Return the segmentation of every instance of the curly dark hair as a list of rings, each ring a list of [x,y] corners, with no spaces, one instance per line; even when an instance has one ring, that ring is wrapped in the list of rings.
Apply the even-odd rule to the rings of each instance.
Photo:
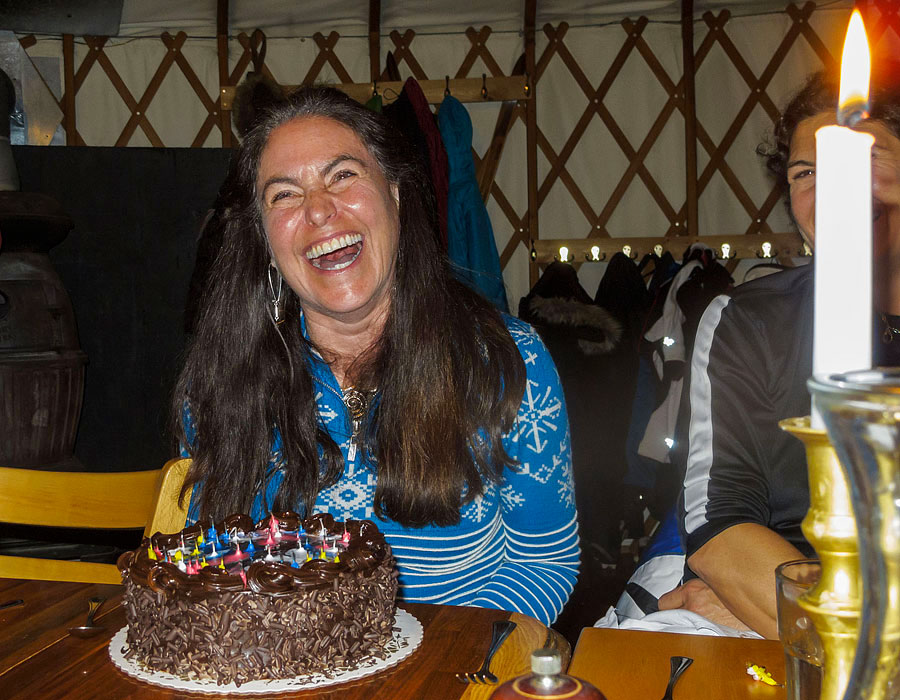
[[[399,188],[399,249],[391,305],[381,338],[352,369],[356,386],[379,387],[378,398],[361,428],[361,448],[378,467],[374,511],[408,526],[447,525],[459,522],[461,505],[483,492],[485,482],[500,482],[503,470],[516,464],[502,447],[502,434],[512,428],[525,386],[525,365],[498,309],[455,278],[447,255],[438,245],[436,210],[426,172],[416,153],[386,119],[332,88],[303,87],[286,100],[267,106],[241,144],[224,186],[224,229],[222,245],[212,265],[193,338],[173,398],[173,428],[194,459],[185,487],[201,482],[200,516],[218,518],[233,512],[248,512],[255,494],[269,478],[274,427],[281,433],[283,481],[272,507],[310,512],[320,490],[336,482],[343,471],[342,452],[319,422],[309,361],[315,348],[302,332],[300,298],[286,286],[288,320],[276,328],[268,313],[268,272],[270,256],[256,183],[261,158],[272,131],[291,120],[316,117],[330,118],[352,129],[369,150],[388,182]],[[184,425],[187,406],[191,425]]]
[[[767,167],[785,198],[790,213],[790,198],[787,168],[793,134],[799,124],[806,119],[830,110],[836,111],[839,91],[839,76],[827,71],[819,71],[809,76],[802,87],[789,101],[774,126],[771,138],[757,147],[757,153],[764,158]],[[900,63],[890,60],[878,61],[873,71],[870,92],[870,118],[885,123],[892,132],[900,138]]]

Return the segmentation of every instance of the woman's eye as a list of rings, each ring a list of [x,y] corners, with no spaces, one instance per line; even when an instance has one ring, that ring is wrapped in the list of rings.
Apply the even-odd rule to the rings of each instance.
[[[357,173],[354,171],[345,169],[340,171],[336,172],[332,178],[332,183],[337,183],[342,182],[354,177]]]
[[[274,204],[285,199],[289,198],[295,194],[291,191],[279,191],[272,196],[270,200],[270,204]]]
[[[792,181],[796,181],[807,177],[815,174],[815,170],[811,168],[806,168],[808,169],[799,170],[792,173],[791,178]]]

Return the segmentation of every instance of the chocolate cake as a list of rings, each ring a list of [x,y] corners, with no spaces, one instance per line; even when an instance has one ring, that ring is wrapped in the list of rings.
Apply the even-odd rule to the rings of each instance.
[[[164,671],[188,680],[214,680],[220,684],[293,678],[319,672],[328,676],[353,667],[369,657],[384,658],[384,646],[392,639],[397,581],[391,549],[375,524],[368,520],[337,522],[328,514],[318,514],[302,521],[294,512],[277,513],[256,524],[246,515],[233,515],[215,527],[203,522],[172,535],[158,533],[144,540],[139,549],[122,555],[117,563],[125,585],[124,605],[128,624],[124,656],[150,671]]]

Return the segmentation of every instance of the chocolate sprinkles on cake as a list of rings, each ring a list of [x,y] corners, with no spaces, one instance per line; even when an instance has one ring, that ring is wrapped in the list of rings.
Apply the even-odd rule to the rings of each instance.
[[[318,673],[329,677],[358,665],[365,659],[386,657],[385,647],[392,637],[397,579],[390,547],[372,521],[335,522],[329,514],[318,514],[301,521],[296,512],[275,513],[255,525],[246,515],[232,515],[216,527],[201,522],[176,534],[146,537],[139,549],[123,554],[118,562],[125,586],[124,604],[128,625],[124,655],[148,670],[166,672],[187,680],[213,680],[218,684],[293,678]],[[307,554],[303,563],[297,561],[298,550]]]

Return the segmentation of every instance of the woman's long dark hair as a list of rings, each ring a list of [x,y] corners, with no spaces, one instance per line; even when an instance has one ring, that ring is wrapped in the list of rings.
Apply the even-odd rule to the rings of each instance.
[[[461,505],[484,491],[485,482],[500,482],[503,469],[515,465],[502,446],[501,435],[513,427],[525,385],[525,365],[497,309],[454,277],[446,253],[439,248],[433,196],[419,158],[387,120],[334,89],[309,86],[267,110],[241,144],[224,187],[224,232],[222,246],[211,268],[195,334],[174,392],[173,419],[174,430],[194,460],[184,488],[201,481],[200,516],[218,518],[234,512],[249,512],[253,497],[266,483],[275,427],[281,432],[283,448],[277,457],[285,476],[272,508],[312,510],[318,492],[339,480],[343,470],[342,454],[318,418],[313,380],[307,368],[312,346],[302,335],[300,300],[285,284],[288,319],[278,328],[270,319],[268,270],[271,256],[264,230],[256,183],[260,159],[272,131],[289,120],[314,116],[330,118],[352,129],[368,149],[389,182],[399,187],[399,248],[391,306],[380,341],[350,368],[357,386],[378,387],[378,397],[362,430],[362,448],[378,467],[374,511],[408,526],[447,525],[459,522]],[[192,425],[183,425],[187,409]]]

